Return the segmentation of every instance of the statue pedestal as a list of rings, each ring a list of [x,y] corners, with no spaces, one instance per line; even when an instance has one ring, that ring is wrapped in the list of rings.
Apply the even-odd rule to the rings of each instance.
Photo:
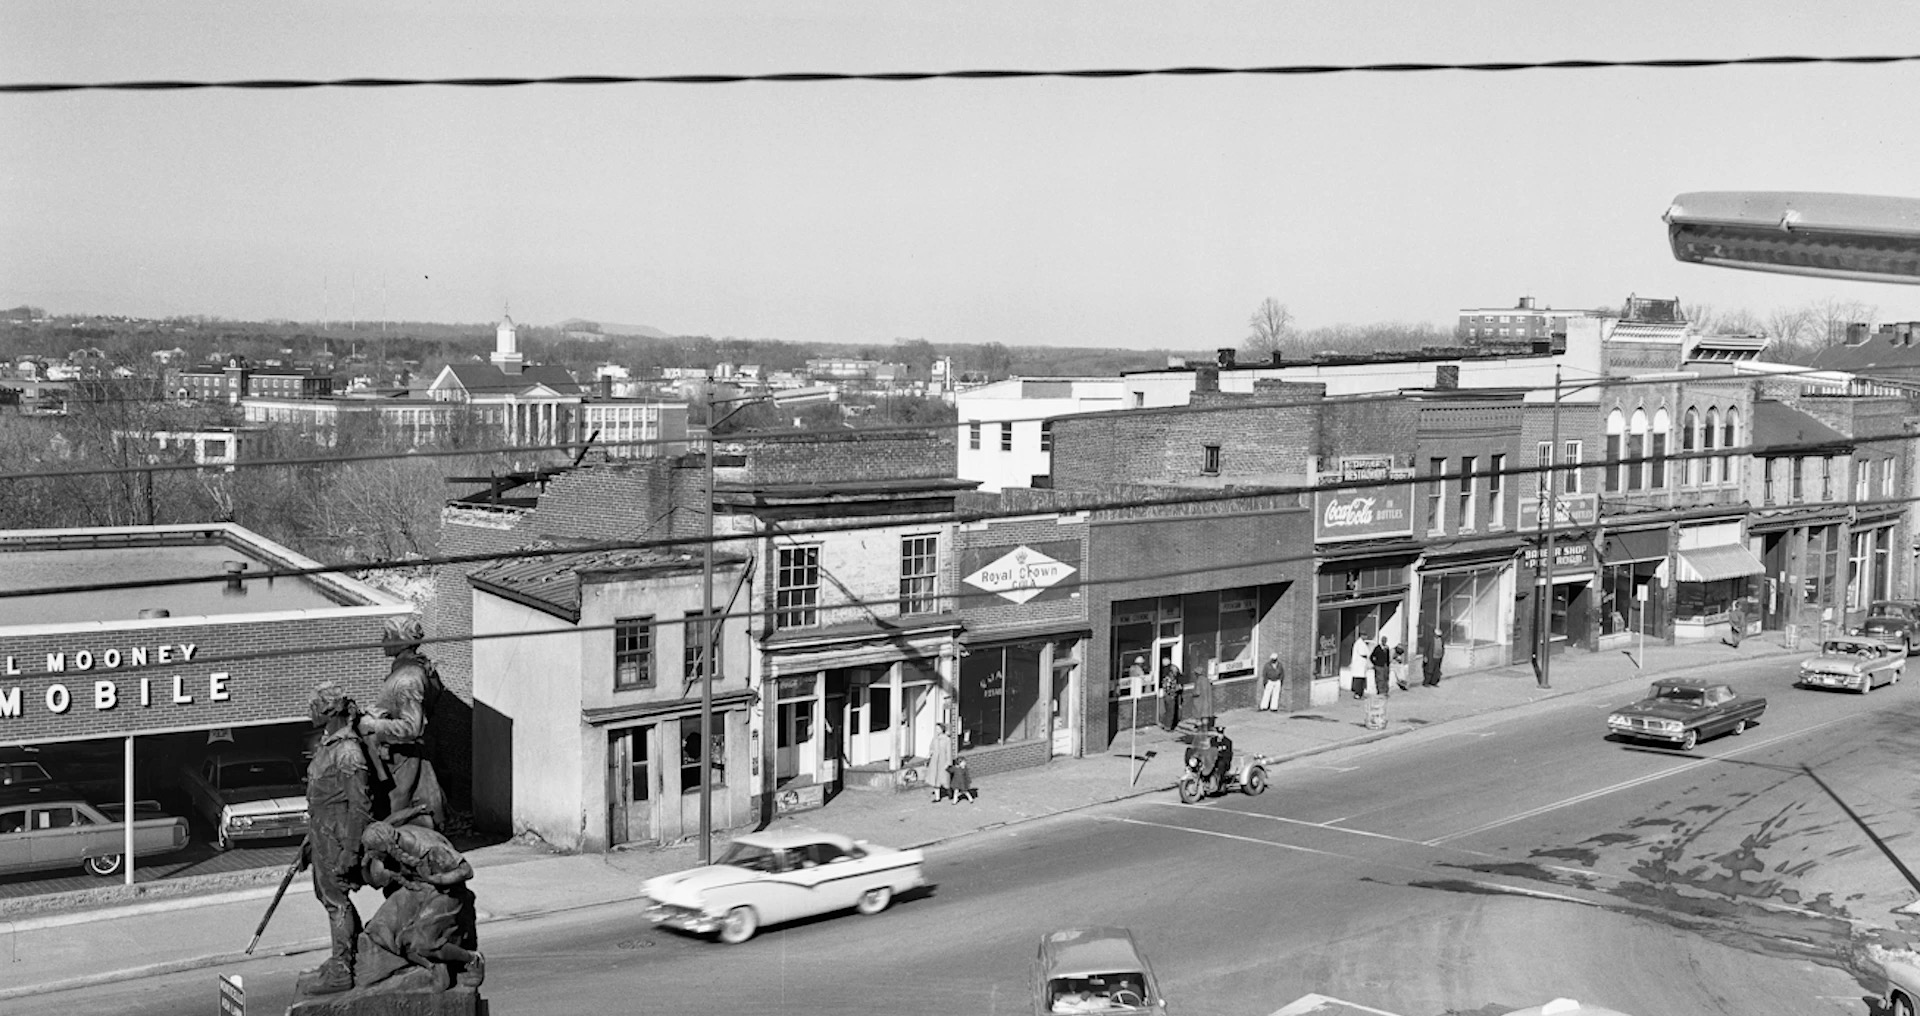
[[[457,986],[444,991],[428,989],[396,990],[364,989],[333,994],[300,997],[286,1010],[287,1016],[486,1016],[488,1007],[476,988]]]

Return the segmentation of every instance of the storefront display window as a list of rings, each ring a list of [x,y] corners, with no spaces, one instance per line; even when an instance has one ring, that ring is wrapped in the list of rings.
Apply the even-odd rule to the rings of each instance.
[[[699,774],[701,762],[699,752],[700,738],[699,723],[698,719],[682,720],[682,756],[680,785],[683,793],[697,793],[700,789]],[[711,786],[720,787],[725,785],[726,738],[723,724],[717,721],[713,727],[708,766]]]
[[[1440,622],[1450,646],[1472,646],[1505,644],[1506,638],[1503,621],[1501,586],[1502,569],[1494,568],[1447,574],[1440,577]]]
[[[1601,634],[1606,635],[1645,632],[1652,635],[1664,635],[1665,621],[1661,607],[1659,584],[1654,575],[1661,561],[1608,563],[1601,568],[1601,599],[1600,616]],[[1644,603],[1636,598],[1636,588],[1647,585],[1647,599]]]
[[[1711,619],[1728,613],[1734,600],[1743,595],[1747,580],[1742,578],[1707,582],[1682,582],[1677,585],[1675,615],[1677,619],[1698,621]]]
[[[959,714],[967,745],[975,748],[1042,737],[1046,729],[1046,708],[1041,701],[1041,676],[1040,667],[1042,642],[974,649],[960,661]]]
[[[1153,600],[1118,603],[1113,628],[1115,649],[1113,659],[1116,673],[1109,685],[1111,699],[1158,695],[1158,687],[1152,655],[1157,608]],[[1140,662],[1140,667],[1133,666],[1136,660]]]

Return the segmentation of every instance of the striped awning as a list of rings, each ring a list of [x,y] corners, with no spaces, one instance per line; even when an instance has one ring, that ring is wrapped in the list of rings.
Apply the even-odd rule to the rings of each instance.
[[[1718,581],[1765,573],[1765,565],[1744,545],[1732,544],[1677,551],[1679,565],[1677,579],[1682,582],[1707,582]]]

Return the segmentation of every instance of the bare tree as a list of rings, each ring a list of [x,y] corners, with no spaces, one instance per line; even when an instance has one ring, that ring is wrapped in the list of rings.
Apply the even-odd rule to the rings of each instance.
[[[1293,316],[1287,306],[1270,297],[1263,301],[1249,319],[1250,332],[1242,344],[1242,349],[1254,359],[1270,359],[1286,350],[1294,338]]]
[[[1877,315],[1877,308],[1858,300],[1845,300],[1832,297],[1810,303],[1807,309],[1817,326],[1817,349],[1843,344],[1846,340],[1848,325],[1859,323],[1871,327]]]

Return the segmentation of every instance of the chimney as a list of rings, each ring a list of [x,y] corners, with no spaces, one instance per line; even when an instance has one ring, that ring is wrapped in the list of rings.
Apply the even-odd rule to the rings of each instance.
[[[1437,390],[1445,390],[1450,391],[1459,389],[1459,374],[1460,368],[1458,364],[1437,365],[1433,386]]]
[[[606,375],[598,379],[598,393],[601,398],[606,399],[612,398],[613,394],[612,386],[613,382],[612,376]]]
[[[1530,310],[1534,309],[1535,302],[1533,297],[1529,296],[1522,296],[1519,300],[1516,309],[1526,310]]]
[[[1219,389],[1219,367],[1211,365],[1202,365],[1195,368],[1195,375],[1194,394],[1217,393]]]
[[[1222,369],[1230,369],[1235,367],[1236,355],[1235,348],[1218,348],[1216,362],[1218,367]]]

